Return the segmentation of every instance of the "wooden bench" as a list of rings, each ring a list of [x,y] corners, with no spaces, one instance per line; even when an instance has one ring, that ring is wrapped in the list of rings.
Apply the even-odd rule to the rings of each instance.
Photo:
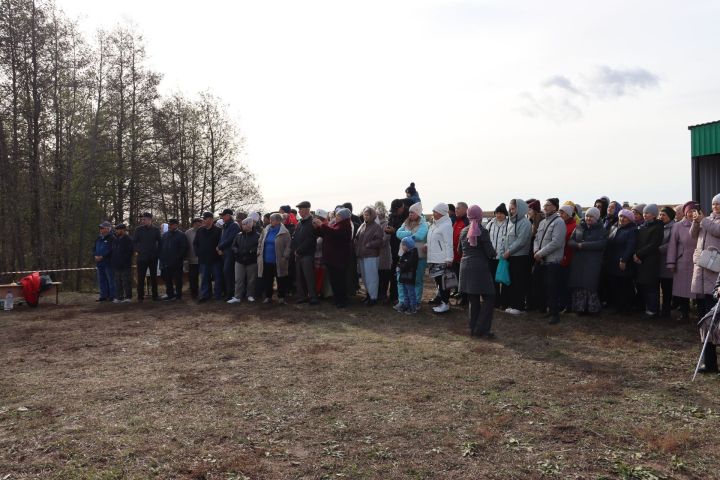
[[[3,301],[8,293],[12,293],[16,303],[19,300],[24,301],[23,294],[23,289],[22,285],[10,284],[0,285],[0,301]],[[59,293],[62,282],[52,282],[50,288],[40,293],[40,297],[54,293],[56,298],[56,305],[59,304]]]

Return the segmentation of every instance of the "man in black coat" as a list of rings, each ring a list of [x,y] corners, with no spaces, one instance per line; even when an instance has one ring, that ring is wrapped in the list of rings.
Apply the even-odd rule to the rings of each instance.
[[[223,276],[216,280],[216,288],[219,284],[223,291],[225,299],[228,300],[233,297],[235,286],[235,263],[231,247],[235,238],[240,232],[240,225],[233,220],[233,209],[225,208],[222,213],[223,224],[220,240],[217,246],[217,252],[221,257],[223,268]]]
[[[218,253],[217,247],[220,241],[222,230],[214,224],[214,215],[210,212],[206,212],[202,215],[203,221],[203,226],[197,230],[193,243],[194,250],[197,257],[201,276],[201,287],[199,303],[207,301],[211,296],[213,292],[213,287],[212,282],[215,282],[214,295],[217,300],[222,300],[222,294],[221,286],[222,282],[222,258]]]
[[[313,218],[310,212],[311,204],[307,201],[303,201],[297,205],[299,215],[300,219],[295,229],[291,242],[291,248],[295,259],[296,281],[296,286],[299,299],[298,298],[297,303],[309,303],[315,306],[318,302],[315,283],[314,257],[317,244],[317,234],[312,222]]]
[[[112,252],[111,263],[115,277],[116,295],[115,303],[125,302],[126,303],[131,302],[132,295],[131,270],[132,257],[134,252],[132,237],[126,231],[126,226],[123,222],[115,226],[115,238],[112,245]]]
[[[177,219],[168,219],[168,231],[162,236],[160,250],[160,259],[162,271],[166,286],[166,295],[162,296],[162,300],[173,300],[182,298],[183,272],[183,261],[186,255],[188,248],[187,238],[184,233],[179,230],[179,223]]]
[[[161,239],[161,234],[159,228],[153,225],[153,215],[148,212],[144,212],[141,217],[142,225],[136,228],[133,238],[134,249],[137,253],[137,287],[138,301],[142,302],[144,298],[146,274],[149,268],[152,296],[153,300],[158,300],[157,277],[157,271],[159,251],[159,247]]]

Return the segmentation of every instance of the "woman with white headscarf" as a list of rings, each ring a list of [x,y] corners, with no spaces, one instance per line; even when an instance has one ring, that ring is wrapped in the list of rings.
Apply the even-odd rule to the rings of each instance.
[[[446,203],[439,203],[433,209],[433,215],[434,221],[428,230],[427,245],[427,258],[430,274],[434,279],[438,287],[438,295],[440,299],[440,304],[432,309],[436,313],[444,313],[449,311],[449,289],[445,288],[443,277],[444,271],[452,266],[453,256],[453,233],[452,222],[449,216],[449,209]]]

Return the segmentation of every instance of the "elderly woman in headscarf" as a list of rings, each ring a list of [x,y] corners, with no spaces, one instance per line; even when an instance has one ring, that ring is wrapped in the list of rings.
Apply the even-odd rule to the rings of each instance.
[[[638,233],[636,249],[633,259],[636,265],[636,282],[644,303],[646,317],[653,318],[659,315],[659,281],[661,266],[660,246],[663,239],[663,222],[658,219],[659,211],[657,204],[647,204],[643,210],[644,223],[638,228]]]
[[[609,296],[610,304],[616,312],[627,312],[631,307],[635,293],[633,281],[633,258],[636,248],[638,231],[634,221],[634,213],[627,209],[619,211],[619,221],[611,230],[607,242],[606,253],[604,258],[606,270],[610,278],[610,289]]]
[[[663,223],[663,239],[659,249],[661,258],[660,269],[660,284],[662,304],[661,309],[661,316],[665,318],[670,318],[673,301],[672,288],[673,290],[673,272],[667,266],[667,257],[672,230],[675,223],[675,209],[665,205],[660,211],[659,218]]]
[[[689,316],[689,299],[694,299],[698,296],[691,292],[691,286],[694,266],[692,254],[696,247],[697,243],[696,239],[692,237],[690,231],[696,211],[700,208],[696,202],[690,201],[682,206],[682,219],[673,225],[667,248],[666,266],[673,273],[672,286],[672,295],[677,299],[682,320],[687,320]]]
[[[410,206],[408,216],[397,231],[396,236],[400,241],[407,236],[413,236],[419,257],[416,275],[416,297],[419,306],[422,299],[424,277],[424,273],[427,263],[427,253],[425,248],[428,232],[428,224],[422,212],[422,207],[421,203],[416,203]],[[404,298],[401,288],[398,292],[398,304],[394,307],[397,309],[404,303]]]
[[[618,214],[622,207],[617,201],[611,201],[608,206],[607,211],[607,215],[603,223],[604,228],[608,231],[617,223],[618,219]]]
[[[607,233],[600,222],[601,211],[593,206],[586,211],[584,220],[575,229],[569,239],[569,245],[574,253],[570,269],[569,287],[572,291],[572,309],[580,315],[587,314],[598,314],[602,307],[598,293],[599,283],[603,260],[603,254],[607,241]]]
[[[333,222],[324,222],[319,218],[313,219],[313,226],[318,230],[318,235],[322,237],[323,261],[328,272],[333,295],[334,304],[338,308],[346,308],[348,301],[348,284],[345,271],[349,268],[352,258],[353,241],[352,237],[353,227],[351,223],[351,213],[349,209],[341,207],[336,212]]]
[[[467,214],[470,224],[461,231],[459,245],[462,255],[460,263],[459,291],[467,296],[469,307],[469,319],[470,335],[485,338],[495,337],[491,330],[494,305],[496,300],[494,280],[491,274],[489,262],[496,256],[496,250],[492,245],[488,231],[482,225],[483,213],[481,208],[476,205],[471,205],[468,210]]]
[[[699,296],[698,312],[700,319],[711,309],[715,301],[712,294],[717,290],[716,283],[719,274],[698,264],[699,260],[703,250],[714,248],[720,250],[720,193],[712,199],[712,212],[707,217],[698,209],[694,214],[690,232],[697,241],[693,257],[695,263],[691,287],[691,292]],[[716,344],[709,341],[704,351],[704,366],[700,371],[705,373],[718,371],[716,351]]]
[[[354,241],[354,247],[360,273],[366,290],[366,297],[363,303],[370,307],[375,305],[378,297],[379,277],[379,258],[383,243],[384,231],[376,221],[378,215],[373,207],[368,206],[362,211],[363,222],[357,231]]]
[[[257,274],[262,284],[264,295],[263,303],[270,303],[273,295],[273,285],[276,280],[279,303],[285,303],[285,297],[287,293],[288,285],[289,261],[291,254],[291,238],[289,232],[283,223],[283,216],[278,213],[272,213],[269,218],[270,223],[263,231],[258,243],[257,256],[258,265]]]
[[[446,270],[451,269],[454,255],[453,246],[453,232],[452,223],[450,219],[447,204],[443,203],[439,203],[433,209],[433,217],[434,221],[428,231],[427,242],[426,246],[427,250],[427,258],[430,275],[434,278],[438,288],[438,295],[441,303],[432,309],[436,313],[444,313],[449,311],[449,300],[450,290],[446,288],[443,279]]]

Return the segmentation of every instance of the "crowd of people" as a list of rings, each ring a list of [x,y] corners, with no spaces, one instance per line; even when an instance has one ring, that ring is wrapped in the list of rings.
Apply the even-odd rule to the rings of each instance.
[[[391,304],[397,312],[413,315],[421,308],[426,275],[435,282],[429,303],[436,315],[450,311],[452,298],[456,307],[467,308],[471,336],[493,339],[492,324],[495,310],[518,316],[534,310],[544,315],[550,324],[560,323],[561,313],[573,312],[580,316],[607,313],[640,314],[649,319],[670,318],[674,311],[679,320],[689,320],[692,306],[701,319],[717,302],[720,240],[720,193],[712,201],[712,211],[706,216],[695,201],[675,206],[637,204],[632,206],[601,197],[589,208],[555,198],[544,200],[515,198],[498,206],[487,219],[478,205],[437,203],[426,215],[414,182],[405,190],[405,197],[393,200],[389,210],[367,206],[357,216],[349,202],[330,210],[314,209],[307,200],[265,215],[223,210],[218,220],[212,212],[202,213],[183,233],[177,219],[168,219],[164,233],[154,223],[152,213],[144,213],[131,238],[125,225],[102,222],[94,250],[101,301],[123,303],[132,301],[131,269],[134,258],[137,269],[137,301],[142,302],[148,289],[153,300],[173,301],[183,298],[184,271],[187,275],[191,297],[202,303],[214,298],[234,305],[245,302],[284,303],[291,296],[296,303],[317,304],[330,298],[337,308],[346,308],[357,291],[364,293],[363,305]],[[705,347],[703,371],[718,372],[714,340]],[[165,296],[158,296],[158,267],[165,284]]]

